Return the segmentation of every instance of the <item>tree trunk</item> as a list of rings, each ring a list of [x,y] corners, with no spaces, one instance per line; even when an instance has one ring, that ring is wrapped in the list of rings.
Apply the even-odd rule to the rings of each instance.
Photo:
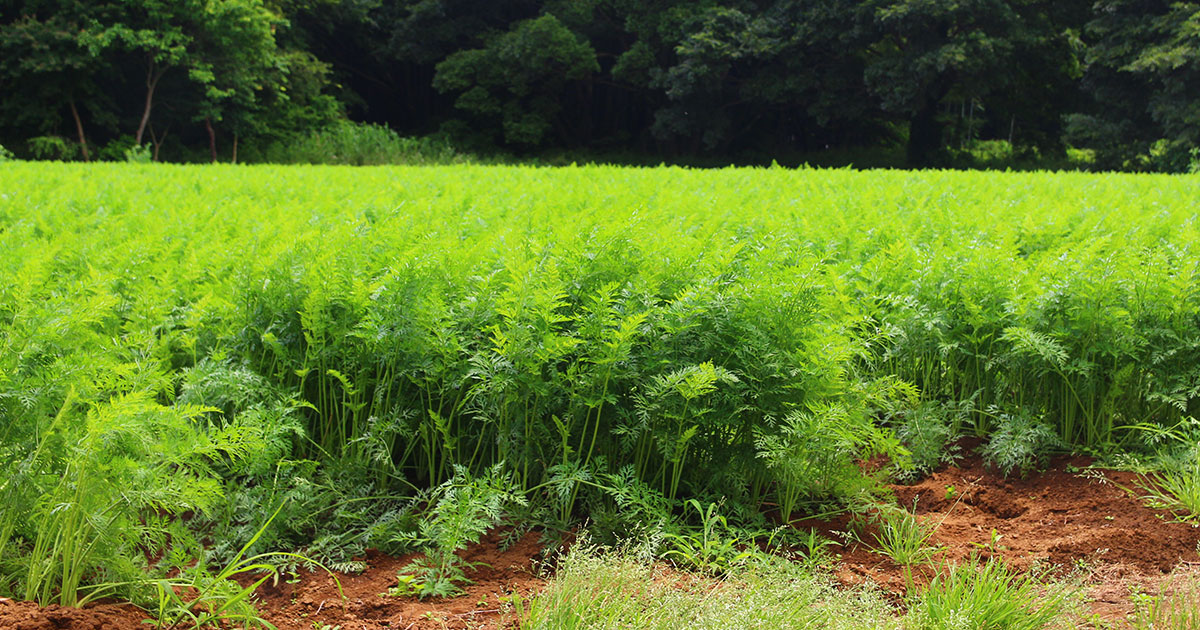
[[[90,155],[85,134],[79,113],[73,98],[69,100],[70,110],[74,120],[84,161],[90,161]]]
[[[906,151],[906,159],[909,167],[931,166],[936,154],[941,150],[942,130],[936,119],[936,100],[929,100],[913,116],[910,121],[909,136]]]
[[[218,159],[216,146],[215,131],[211,123],[211,117],[205,117],[205,126],[209,139],[211,158],[212,163],[216,163]]]
[[[233,138],[232,155],[231,163],[237,164],[238,140],[238,135],[239,134],[235,133]]]
[[[152,160],[157,163],[159,160],[160,149],[166,137],[169,130],[169,126],[165,129],[164,129],[161,137],[156,135],[152,125],[149,125],[149,132],[153,148]]]
[[[156,69],[155,65],[152,61],[148,67],[146,82],[147,87],[143,112],[135,138],[135,141],[138,146],[142,145],[143,140],[146,128],[150,117],[155,89],[165,69]]]

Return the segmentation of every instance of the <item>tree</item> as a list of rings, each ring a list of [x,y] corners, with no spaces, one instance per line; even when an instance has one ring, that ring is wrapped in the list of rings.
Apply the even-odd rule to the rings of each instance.
[[[256,109],[265,92],[277,87],[269,84],[272,70],[280,61],[273,34],[279,21],[265,9],[260,0],[210,0],[197,20],[196,31],[191,40],[186,61],[188,76],[201,90],[194,118],[204,122],[209,141],[211,160],[217,162],[216,134],[213,123],[222,121],[225,116]]]
[[[1070,117],[1069,133],[1072,141],[1095,149],[1102,166],[1112,168],[1147,168],[1182,170],[1186,167],[1191,149],[1200,145],[1200,3],[1151,0],[1105,0],[1097,3],[1093,19],[1087,25],[1085,36],[1089,45],[1084,85],[1092,101],[1091,107]]]
[[[100,107],[98,96],[100,92],[96,79],[111,62],[112,30],[94,19],[91,4],[72,0],[51,0],[34,2],[7,2],[0,4],[0,91],[6,95],[0,102],[0,116],[11,125],[36,128],[44,133],[57,126],[60,111],[65,107],[70,113],[82,157],[86,160],[91,158],[81,110],[86,104],[91,105],[95,117],[104,118],[112,116]]]
[[[594,50],[563,25],[555,16],[547,15],[518,22],[507,32],[491,39],[484,47],[456,52],[437,65],[434,86],[438,91],[458,93],[455,106],[478,117],[497,121],[505,142],[527,147],[538,146],[550,132],[556,132],[561,140],[566,140],[570,123],[562,116],[561,95],[567,83],[580,80],[599,70]]]
[[[201,22],[197,19],[206,12],[206,0],[130,0],[126,2],[101,3],[100,17],[123,49],[139,58],[144,74],[144,97],[142,111],[134,137],[135,144],[142,145],[152,112],[157,88],[165,73],[184,66],[189,56],[189,47]]]
[[[910,125],[906,154],[909,165],[920,166],[933,163],[944,146],[944,123],[939,120],[939,109],[948,101],[987,100],[1006,91],[1020,93],[1034,85],[1049,83],[1052,92],[1069,83],[1074,65],[1069,44],[1070,32],[1048,16],[1049,6],[1040,0],[872,0],[863,5],[862,28],[867,41],[866,82],[884,110],[905,117]],[[1031,61],[1057,70],[1050,77],[1027,66]]]
[[[734,7],[711,6],[689,11],[681,5],[675,13],[676,25],[658,32],[675,32],[680,39],[670,50],[642,57],[661,61],[643,70],[651,87],[663,90],[667,103],[656,112],[654,129],[659,137],[690,136],[694,149],[725,151],[741,149],[812,150],[832,142],[840,144],[873,143],[883,133],[864,86],[862,59],[853,46],[854,13],[843,3],[815,0],[777,0]],[[624,56],[614,74],[637,67],[638,46],[650,47],[643,38]]]

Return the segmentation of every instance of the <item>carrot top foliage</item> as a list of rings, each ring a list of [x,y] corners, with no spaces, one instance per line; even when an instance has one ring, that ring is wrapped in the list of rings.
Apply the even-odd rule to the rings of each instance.
[[[756,169],[720,170],[452,166],[400,168],[8,164],[0,169],[0,488],[6,508],[0,519],[0,590],[74,604],[80,585],[121,582],[112,572],[152,556],[164,572],[183,556],[136,553],[184,537],[171,515],[188,514],[196,548],[220,531],[236,551],[282,502],[294,505],[257,544],[324,551],[415,540],[419,518],[449,486],[489,488],[487,519],[564,528],[585,515],[602,525],[672,516],[686,499],[727,500],[732,509],[788,518],[871,490],[855,461],[882,453],[895,473],[936,465],[953,436],[976,435],[1005,470],[1024,470],[1053,445],[1100,450],[1138,445],[1148,426],[1174,427],[1196,412],[1200,385],[1200,290],[1195,177]],[[102,478],[126,511],[106,511],[90,485]],[[172,523],[171,537],[146,524],[146,513]],[[44,548],[55,535],[73,545],[50,553]],[[42,566],[70,555],[66,570]]]

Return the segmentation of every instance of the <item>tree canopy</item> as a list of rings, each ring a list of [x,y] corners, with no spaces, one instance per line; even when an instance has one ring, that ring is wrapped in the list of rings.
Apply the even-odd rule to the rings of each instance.
[[[238,141],[252,147],[293,138],[343,119],[386,124],[406,135],[440,134],[471,150],[532,154],[554,151],[648,159],[760,160],[828,151],[895,149],[909,166],[948,164],[979,141],[1004,141],[1016,154],[1053,159],[1071,146],[1094,151],[1097,167],[1176,170],[1189,168],[1200,135],[1200,3],[1145,0],[573,0],[0,0],[0,144],[30,156],[82,159],[111,157],[132,146],[149,145],[161,159],[236,159]]]

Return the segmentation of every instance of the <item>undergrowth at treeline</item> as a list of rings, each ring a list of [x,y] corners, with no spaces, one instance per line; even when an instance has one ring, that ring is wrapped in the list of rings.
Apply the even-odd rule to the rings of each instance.
[[[364,548],[426,552],[401,581],[400,594],[451,594],[467,575],[454,553],[503,522],[511,540],[536,527],[553,535],[585,519],[598,540],[634,533],[706,569],[719,568],[754,536],[791,517],[832,510],[879,493],[879,480],[861,473],[857,461],[875,456],[891,463],[876,475],[916,476],[955,456],[958,437],[980,437],[988,461],[1005,472],[1027,473],[1056,448],[1105,452],[1153,448],[1161,436],[1190,434],[1200,386],[1200,278],[1195,177],[980,173],[480,167],[370,169],[5,163],[0,178],[0,594],[71,605],[111,594],[152,605],[155,585],[178,571],[207,580],[194,561],[222,567],[246,554],[296,550],[335,569],[354,570]]]

